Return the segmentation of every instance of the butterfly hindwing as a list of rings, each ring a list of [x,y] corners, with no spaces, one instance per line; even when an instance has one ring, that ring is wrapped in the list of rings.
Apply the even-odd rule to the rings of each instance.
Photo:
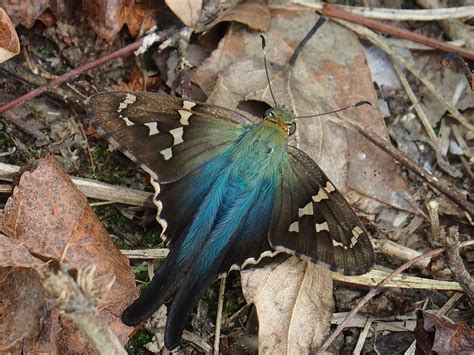
[[[302,151],[292,146],[288,146],[288,158],[283,162],[276,194],[269,234],[269,240],[272,247],[277,250],[282,250],[301,257],[305,257],[314,262],[326,264],[333,270],[347,274],[361,274],[366,272],[373,266],[373,253],[369,238],[361,223],[347,202],[312,159]]]
[[[90,115],[94,117],[94,123],[100,132],[110,142],[149,173],[156,180],[161,183],[175,181],[195,170],[225,150],[229,144],[236,140],[250,122],[242,115],[234,111],[219,107],[154,93],[118,92],[100,93],[89,98],[88,104]]]

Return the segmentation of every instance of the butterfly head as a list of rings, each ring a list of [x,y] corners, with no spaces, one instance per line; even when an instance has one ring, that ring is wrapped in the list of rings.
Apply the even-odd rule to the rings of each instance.
[[[296,129],[295,116],[284,106],[278,106],[267,110],[265,114],[265,120],[272,122],[279,126],[286,131],[288,135],[294,134]]]

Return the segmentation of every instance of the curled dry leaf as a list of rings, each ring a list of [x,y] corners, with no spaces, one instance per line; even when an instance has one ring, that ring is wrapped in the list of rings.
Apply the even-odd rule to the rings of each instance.
[[[13,24],[10,19],[7,13],[0,7],[0,64],[8,60],[20,52],[20,46],[19,39]]]
[[[31,0],[27,1],[9,0],[5,0],[0,3],[12,20],[15,26],[21,24],[27,28],[32,28],[36,20],[41,20],[46,25],[51,24],[51,19],[44,20],[50,16],[45,12],[51,11],[52,15],[57,19],[69,18],[73,14],[76,9],[78,2],[61,0]]]
[[[331,274],[327,269],[301,260],[295,257],[290,257],[280,264],[273,263],[264,268],[242,271],[242,288],[247,301],[256,305],[259,321],[259,353],[266,354],[306,354],[316,351],[329,331],[330,323],[334,305],[332,290],[333,286]]]
[[[5,331],[9,336],[7,343],[3,336],[0,345],[2,350],[15,349],[17,343],[33,352],[38,351],[57,353],[56,347],[67,349],[72,353],[90,353],[90,346],[70,320],[60,316],[51,299],[47,297],[36,271],[41,265],[36,259],[61,261],[70,267],[78,269],[83,265],[96,264],[95,284],[105,284],[114,276],[116,281],[111,290],[99,302],[99,318],[109,326],[123,344],[127,342],[130,329],[123,324],[119,317],[122,311],[137,295],[134,279],[128,261],[113,244],[100,222],[88,205],[86,198],[74,185],[69,177],[52,157],[46,157],[31,171],[24,172],[6,205],[0,220],[0,231],[9,237],[9,241],[0,238],[0,246],[7,249],[0,252],[0,258],[11,249],[13,255],[18,255],[9,262],[4,256],[1,266],[12,266],[0,269],[4,277],[0,277],[0,287],[4,302],[8,307],[1,310],[3,323],[0,328],[0,333]],[[31,260],[31,254],[37,258]]]
[[[91,0],[83,2],[85,11],[88,13],[88,19],[90,26],[103,38],[110,41],[122,28],[126,24],[132,36],[137,36],[140,32],[145,33],[156,24],[156,16],[157,2],[151,0],[139,1],[141,2],[122,0]]]
[[[416,346],[417,354],[431,354],[435,352],[439,354],[470,354],[474,353],[474,331],[467,325],[463,323],[459,324],[453,324],[434,315],[420,310],[416,312],[417,314],[417,324],[414,332],[416,339]]]
[[[173,12],[183,23],[186,27],[194,27],[197,23],[201,15],[202,8],[203,2],[202,0],[164,0],[167,5]]]
[[[207,31],[218,24],[224,22],[238,22],[246,25],[253,30],[264,32],[268,31],[271,21],[271,13],[267,6],[256,2],[250,2],[246,3],[240,3],[226,11],[215,20],[211,24],[207,26]]]

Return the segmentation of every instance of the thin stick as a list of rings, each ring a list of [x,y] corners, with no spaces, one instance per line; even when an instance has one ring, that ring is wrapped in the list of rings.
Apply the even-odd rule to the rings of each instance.
[[[418,116],[428,135],[432,141],[436,144],[438,140],[437,136],[426,115],[424,111],[421,106],[419,101],[412,89],[406,77],[402,71],[397,63],[393,63],[393,66],[399,78],[401,83],[404,88],[416,111]]]
[[[333,5],[327,4],[323,7],[322,13],[328,17],[342,19],[350,22],[355,23],[395,36],[411,40],[411,41],[429,46],[447,52],[454,52],[465,58],[474,60],[474,52],[468,49],[452,45],[442,41],[435,39],[407,30],[400,28],[375,20],[351,13]]]
[[[466,199],[466,197],[461,193],[455,190],[453,187],[436,177],[430,172],[421,167],[414,161],[407,157],[405,154],[394,147],[388,142],[372,134],[355,122],[348,121],[344,121],[354,128],[367,139],[390,155],[401,164],[415,173],[422,178],[429,184],[448,197],[451,201],[464,210],[468,212],[470,216],[474,216],[474,205]]]
[[[352,309],[343,321],[339,325],[336,329],[326,340],[319,349],[318,353],[323,353],[336,338],[341,332],[345,327],[348,322],[353,318],[356,313],[376,295],[382,290],[387,283],[391,282],[394,277],[410,267],[415,264],[426,258],[432,257],[440,254],[444,252],[446,248],[439,248],[424,253],[418,257],[412,259],[406,263],[400,266],[387,276],[378,286],[371,288],[367,294],[362,298],[354,309]],[[470,246],[474,244],[474,240],[466,241],[467,242],[460,243],[459,247],[461,248]]]
[[[382,8],[374,8],[339,5],[337,6],[349,12],[371,18],[375,18],[384,20],[407,21],[434,21],[459,18],[465,18],[474,17],[474,6],[467,6],[433,9],[421,9],[411,10]],[[322,10],[325,4],[321,2],[314,2],[314,0],[291,0],[290,3],[298,4],[318,10]]]
[[[474,305],[474,281],[471,277],[470,273],[466,268],[462,259],[459,253],[459,234],[457,226],[453,226],[448,229],[448,234],[445,241],[446,253],[446,263],[449,268],[452,272],[455,280],[459,283],[468,297],[472,305]]]
[[[76,68],[58,77],[47,84],[39,87],[20,97],[19,97],[0,107],[0,114],[5,112],[21,104],[46,92],[50,89],[62,84],[75,77],[82,74],[87,71],[94,68],[109,62],[117,58],[130,54],[141,47],[145,37],[144,37],[118,50]],[[162,39],[168,37],[172,30],[166,30],[158,33],[157,35]]]
[[[373,318],[369,316],[368,318],[367,316],[367,320],[361,333],[360,334],[357,342],[353,352],[354,355],[359,355],[361,352],[366,339],[373,321]]]
[[[154,208],[156,207],[152,202],[153,193],[100,182],[93,180],[75,177],[71,177],[72,181],[80,190],[84,194],[88,197],[107,201],[115,203],[119,203],[142,207],[144,206]],[[20,167],[18,166],[2,163],[0,161],[0,180],[12,180],[13,175],[19,172]],[[2,187],[2,191],[8,192],[3,185]]]
[[[222,317],[224,298],[225,287],[226,281],[226,277],[223,277],[220,281],[219,295],[218,300],[217,314],[216,323],[215,333],[214,346],[214,354],[217,355],[219,354],[220,336],[221,329]]]

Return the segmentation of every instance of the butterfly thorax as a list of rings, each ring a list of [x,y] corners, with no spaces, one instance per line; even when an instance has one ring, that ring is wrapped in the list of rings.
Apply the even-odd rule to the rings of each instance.
[[[285,131],[287,135],[291,135],[291,128],[294,124],[295,120],[294,116],[287,108],[283,106],[278,106],[280,107],[275,107],[270,109],[266,111],[265,116],[265,120],[271,122],[279,127]]]
[[[276,116],[268,116],[270,117],[257,124],[250,127],[243,135],[234,148],[233,158],[233,175],[238,176],[244,181],[250,184],[272,179],[279,175],[282,160],[286,157],[288,134],[288,128],[285,123]]]

